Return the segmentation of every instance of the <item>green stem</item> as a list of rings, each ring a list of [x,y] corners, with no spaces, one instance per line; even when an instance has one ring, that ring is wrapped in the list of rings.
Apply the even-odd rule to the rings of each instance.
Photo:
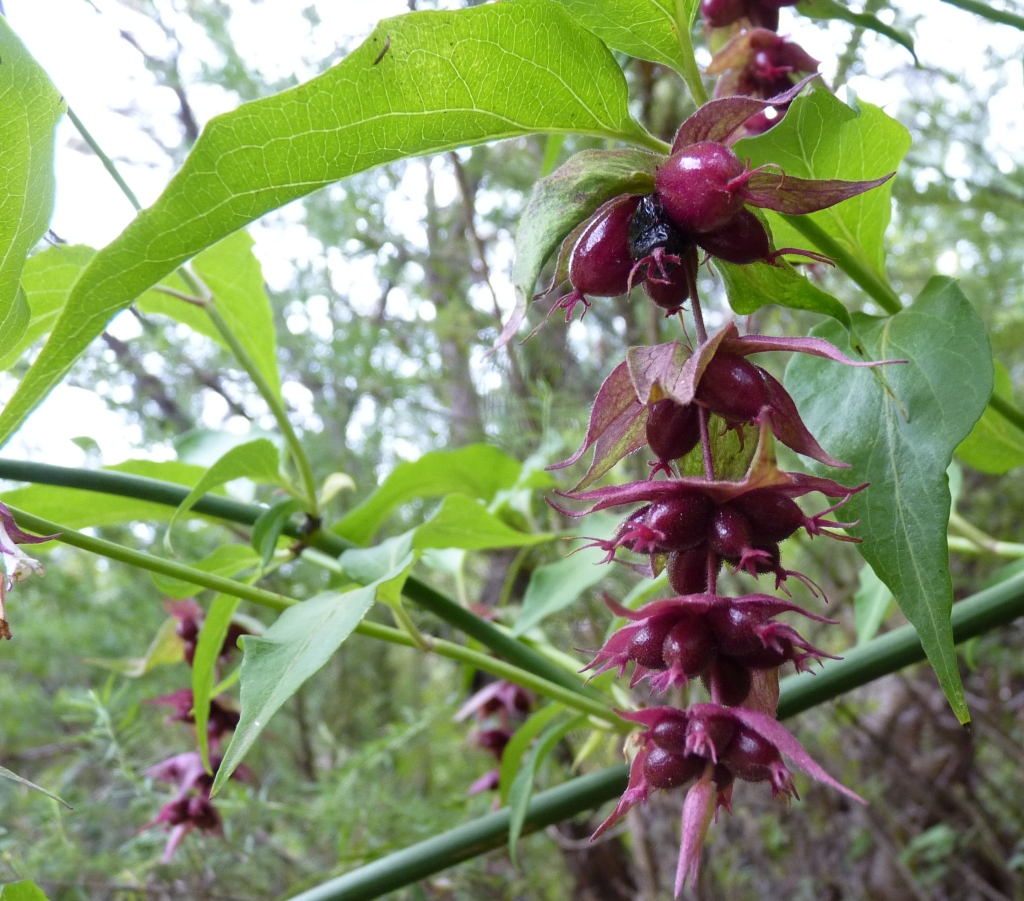
[[[1024,544],[996,541],[992,545],[982,546],[976,542],[967,538],[949,535],[947,539],[949,550],[959,554],[977,556],[983,554],[991,554],[995,556],[1012,559],[1024,558]]]
[[[136,196],[120,174],[113,161],[108,157],[82,122],[72,109],[68,106],[67,111],[68,117],[82,137],[100,160],[104,167],[108,172],[137,212],[141,211],[142,207]]]
[[[836,265],[843,271],[887,312],[893,314],[900,312],[903,308],[899,297],[889,284],[862,263],[808,216],[784,215],[782,217],[820,250],[835,261]]]
[[[290,901],[369,901],[507,843],[510,809],[506,808],[397,852],[293,897]],[[788,718],[873,680],[925,659],[925,653],[912,626],[903,626],[850,651],[842,661],[830,661],[816,674],[794,675],[782,680],[778,714],[780,719]],[[575,779],[534,796],[528,808],[525,833],[594,808],[620,795],[626,786],[627,767],[618,765]],[[955,604],[952,616],[954,639],[959,643],[1024,615],[1024,574]]]
[[[943,0],[951,5],[998,23],[1008,25],[1024,31],[1024,17],[1011,12],[994,8],[984,0]]]
[[[1024,433],[1024,412],[1018,409],[1014,404],[1002,397],[993,393],[989,400],[989,406],[994,410],[1019,429]]]
[[[315,480],[309,460],[290,422],[282,401],[278,393],[273,390],[254,361],[218,309],[215,300],[204,308],[208,316],[252,381],[260,394],[268,405],[285,439],[294,463],[298,469],[308,512],[316,516],[319,510]]]
[[[20,527],[44,535],[54,535],[56,540],[74,547],[145,570],[162,574],[280,611],[299,603],[295,599],[129,548],[64,527],[57,523],[33,515],[14,507],[9,507]],[[556,684],[514,665],[455,643],[427,636],[421,636],[427,648],[435,654],[467,664],[513,682],[605,722],[618,731],[629,732],[633,727],[619,719],[610,709],[608,702],[597,700]],[[359,634],[391,643],[415,648],[421,646],[412,636],[399,629],[364,621],[354,629]]]
[[[698,108],[705,104],[708,98],[696,60],[690,34],[690,17],[686,8],[688,4],[683,0],[676,0],[675,7],[676,12],[675,21],[675,29],[681,52],[683,68],[679,73],[686,83]]]
[[[999,541],[972,524],[955,511],[950,514],[949,525],[982,551],[1001,556],[1016,557],[1024,556],[1024,545]]]

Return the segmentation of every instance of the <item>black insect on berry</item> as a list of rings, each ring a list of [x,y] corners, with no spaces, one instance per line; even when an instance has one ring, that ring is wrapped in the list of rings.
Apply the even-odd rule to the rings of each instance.
[[[746,180],[747,171],[744,165],[732,150],[723,144],[711,140],[691,144],[669,157],[666,163],[658,169],[655,181],[658,195],[668,217],[682,232],[695,235],[721,229],[744,208],[745,200],[739,190]]]
[[[651,256],[658,250],[668,254],[680,255],[690,243],[666,215],[658,194],[651,194],[642,197],[629,224],[628,234],[629,250],[635,262]]]
[[[698,407],[692,404],[682,405],[668,397],[649,405],[646,432],[647,441],[653,453],[663,462],[673,461],[687,455],[696,445],[700,439]]]
[[[712,357],[700,378],[695,396],[699,402],[728,421],[751,422],[769,402],[768,391],[760,368],[741,357],[720,353]]]

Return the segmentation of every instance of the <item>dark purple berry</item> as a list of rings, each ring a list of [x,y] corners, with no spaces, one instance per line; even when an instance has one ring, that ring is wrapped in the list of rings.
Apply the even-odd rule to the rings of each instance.
[[[759,218],[751,210],[743,209],[722,228],[697,236],[697,245],[713,256],[726,262],[739,265],[769,261],[772,254],[767,230]]]
[[[185,617],[178,622],[175,631],[177,635],[187,643],[196,641],[200,630],[198,621],[191,617]]]
[[[729,657],[736,658],[762,647],[763,643],[755,631],[756,627],[764,623],[767,618],[763,611],[733,606],[714,608],[707,615],[720,651]]]
[[[666,212],[676,226],[685,233],[697,234],[720,229],[743,209],[745,200],[737,191],[746,170],[743,164],[732,150],[723,144],[711,141],[702,141],[690,145],[672,155],[656,173],[656,189]]]
[[[216,830],[220,824],[220,817],[213,805],[208,799],[197,797],[188,798],[187,819],[201,830]]]
[[[712,519],[709,535],[709,544],[717,554],[727,559],[732,560],[742,557],[745,551],[751,547],[752,536],[749,522],[743,514],[728,504],[715,509]]]
[[[708,548],[705,543],[692,549],[669,554],[666,567],[671,588],[678,595],[702,594],[708,590]],[[716,574],[721,567],[721,559],[715,559]]]
[[[696,392],[697,399],[715,413],[730,421],[752,421],[769,401],[768,393],[760,368],[741,357],[718,353],[711,359],[701,375]]]
[[[755,541],[766,542],[779,542],[791,536],[805,523],[806,519],[800,507],[790,498],[771,489],[760,489],[741,495],[732,503],[742,511],[749,521]]]
[[[629,224],[640,200],[638,196],[626,195],[605,206],[594,215],[574,246],[570,257],[569,277],[575,291],[582,295],[617,296],[626,292],[633,264],[628,241]]]
[[[666,637],[671,628],[671,620],[661,618],[646,622],[633,634],[627,653],[628,659],[635,661],[638,665],[654,671],[661,671],[668,668],[663,656],[662,648]]]
[[[750,729],[741,727],[723,756],[721,761],[736,777],[749,782],[771,781],[773,773],[778,767],[783,766],[779,750],[769,741]]]
[[[692,286],[692,282],[687,270],[687,261],[670,269],[667,279],[649,277],[644,283],[644,290],[650,300],[657,306],[669,313],[673,313],[679,310],[690,297]]]
[[[650,738],[656,746],[669,753],[682,755],[686,753],[687,718],[670,716],[663,719],[650,731]]]
[[[774,542],[765,542],[759,541],[754,544],[755,549],[764,552],[768,556],[762,556],[755,560],[755,573],[762,574],[781,571],[781,554],[778,543]]]
[[[706,620],[702,617],[686,617],[676,623],[666,637],[663,646],[663,657],[667,665],[681,670],[687,679],[695,678],[702,674],[714,661],[717,651],[714,635]]]
[[[696,753],[720,761],[731,743],[739,725],[731,716],[704,716],[691,718],[687,725],[687,745]]]
[[[732,661],[728,658],[720,655],[701,679],[710,690],[713,688],[717,691],[720,703],[726,706],[738,706],[746,699],[750,692],[752,685],[752,679],[750,670]],[[711,691],[713,698],[716,691]]]
[[[707,496],[697,491],[690,494],[681,494],[664,501],[657,501],[651,504],[645,523],[651,529],[661,533],[660,548],[665,551],[683,551],[694,547],[705,540],[712,509],[712,504]]]
[[[646,431],[647,442],[653,452],[661,461],[671,461],[682,457],[695,447],[699,440],[699,412],[697,406],[692,404],[682,405],[669,398],[649,404]]]
[[[757,670],[774,669],[794,659],[797,655],[791,640],[784,636],[774,636],[771,646],[766,646],[760,642],[745,653],[734,655],[733,659],[741,665]]]
[[[644,761],[642,769],[643,775],[649,786],[655,789],[670,789],[678,787],[699,775],[705,766],[705,761],[699,757],[674,754],[655,746]]]

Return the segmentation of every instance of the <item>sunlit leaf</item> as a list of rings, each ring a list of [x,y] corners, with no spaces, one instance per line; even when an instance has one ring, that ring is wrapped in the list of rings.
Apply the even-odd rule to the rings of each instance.
[[[549,533],[528,533],[514,529],[492,514],[477,500],[462,494],[451,494],[446,497],[439,510],[425,523],[416,529],[413,544],[415,549],[441,548],[485,549],[526,546],[550,541],[553,536]]]

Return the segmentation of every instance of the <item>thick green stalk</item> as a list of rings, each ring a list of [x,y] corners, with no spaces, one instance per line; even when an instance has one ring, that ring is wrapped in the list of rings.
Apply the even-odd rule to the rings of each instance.
[[[402,591],[407,598],[520,668],[578,694],[583,694],[594,700],[602,700],[603,694],[584,684],[578,676],[558,666],[526,644],[505,633],[420,580],[409,576]],[[88,470],[0,458],[0,478],[54,485],[130,497],[176,507],[188,496],[189,488],[159,480],[106,470]],[[193,512],[251,526],[266,509],[207,494],[200,498],[193,507]],[[319,530],[307,538],[311,546],[334,557],[353,547],[352,543],[331,531]],[[291,537],[303,538],[300,527],[289,522],[282,531]]]
[[[680,73],[686,83],[697,106],[701,106],[707,102],[707,95],[702,80],[700,71],[695,58],[690,29],[690,17],[686,8],[688,4],[683,0],[676,0],[675,5],[676,16],[675,20],[677,39],[679,44],[684,65],[683,69]]]
[[[12,507],[11,511],[19,526],[42,535],[54,535],[56,540],[74,547],[145,570],[159,573],[276,610],[283,610],[300,602],[295,599],[164,559],[64,527],[59,524]],[[583,713],[599,718],[620,731],[629,731],[632,727],[620,720],[611,710],[608,701],[595,699],[559,685],[514,665],[455,643],[422,635],[427,648],[433,653],[476,667],[502,679],[507,679]],[[402,630],[364,621],[355,630],[358,634],[409,647],[420,647],[413,637]]]
[[[784,219],[801,233],[826,255],[833,259],[837,266],[843,271],[887,312],[893,314],[900,312],[902,305],[898,296],[890,285],[867,267],[808,216],[804,215],[782,215]]]
[[[369,901],[507,843],[509,808],[504,809],[397,852],[292,897],[291,901]],[[925,653],[912,626],[906,625],[850,651],[842,661],[830,661],[816,674],[802,674],[782,680],[778,718],[785,719],[908,665],[925,660]],[[528,809],[525,833],[594,808],[619,796],[626,786],[626,766],[618,765],[581,777],[534,796]],[[953,638],[959,643],[1024,615],[1024,573],[1000,585],[953,605]]]
[[[943,0],[946,2],[961,9],[978,15],[991,21],[1011,26],[1024,31],[1024,16],[993,7],[987,0]]]

